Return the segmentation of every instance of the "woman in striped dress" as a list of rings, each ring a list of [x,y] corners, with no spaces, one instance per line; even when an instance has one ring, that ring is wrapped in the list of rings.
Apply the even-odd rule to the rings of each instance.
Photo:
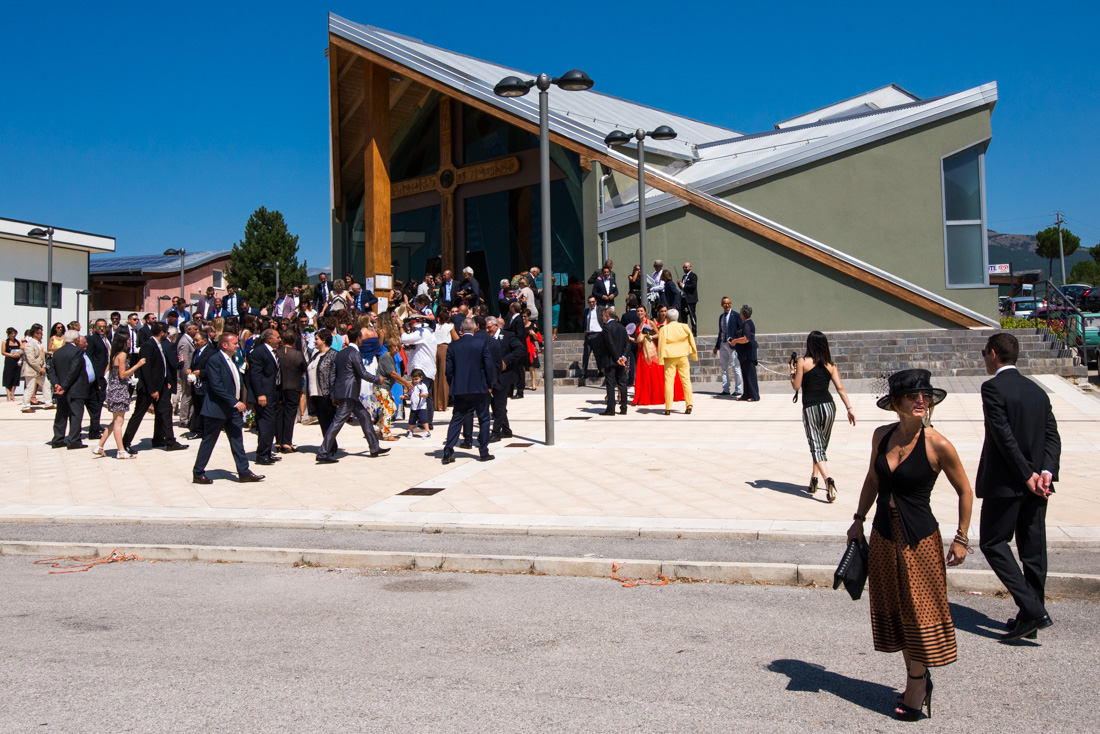
[[[932,387],[928,370],[910,369],[889,376],[890,393],[878,401],[878,407],[898,413],[898,422],[878,428],[874,433],[872,458],[848,538],[863,541],[865,515],[878,498],[870,541],[868,564],[869,594],[874,647],[878,652],[902,652],[908,676],[904,693],[897,698],[896,718],[912,721],[919,719],[926,704],[931,717],[932,682],[928,669],[954,662],[957,656],[955,634],[946,592],[946,566],[960,565],[970,551],[968,536],[974,494],[953,445],[935,430],[922,424],[930,407],[944,399],[946,391]],[[958,531],[945,556],[939,526],[930,508],[930,493],[942,470],[958,495]]]
[[[856,426],[856,419],[847,394],[842,384],[839,372],[832,360],[827,338],[821,331],[810,331],[807,339],[805,355],[792,365],[790,375],[792,387],[797,392],[801,387],[803,407],[802,416],[812,460],[811,478],[807,490],[813,495],[817,490],[819,474],[826,487],[828,503],[834,502],[837,494],[836,486],[828,471],[826,455],[835,416],[835,404],[829,390],[829,383],[833,384],[846,407],[848,420],[852,426]]]

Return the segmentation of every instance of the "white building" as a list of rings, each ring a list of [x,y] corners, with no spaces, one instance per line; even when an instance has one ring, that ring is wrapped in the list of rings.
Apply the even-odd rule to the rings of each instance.
[[[49,328],[46,295],[49,269],[48,238],[29,236],[31,231],[37,229],[48,230],[52,225],[0,218],[0,294],[0,328],[15,327],[20,335],[33,323],[42,323],[48,333]],[[54,299],[52,321],[67,323],[75,319],[85,327],[89,296],[77,293],[88,290],[89,255],[93,253],[114,253],[115,238],[53,227],[53,282]]]

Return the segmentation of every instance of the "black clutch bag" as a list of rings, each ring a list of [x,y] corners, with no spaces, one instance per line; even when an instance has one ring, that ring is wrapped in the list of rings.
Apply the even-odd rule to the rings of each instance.
[[[848,545],[844,554],[834,574],[833,590],[838,589],[842,583],[853,600],[859,600],[867,581],[868,573],[868,546],[856,540],[851,540]]]

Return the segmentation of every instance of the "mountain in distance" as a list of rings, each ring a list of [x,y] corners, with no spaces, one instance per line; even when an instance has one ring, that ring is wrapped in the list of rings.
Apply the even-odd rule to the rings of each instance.
[[[989,264],[1011,264],[1014,271],[1031,270],[1041,270],[1044,274],[1048,273],[1048,261],[1036,254],[1037,238],[1033,235],[999,233],[992,230],[987,230]],[[1073,254],[1065,258],[1067,276],[1075,263],[1091,259],[1087,248],[1082,246]],[[1056,282],[1060,282],[1060,266],[1056,259],[1053,265]]]

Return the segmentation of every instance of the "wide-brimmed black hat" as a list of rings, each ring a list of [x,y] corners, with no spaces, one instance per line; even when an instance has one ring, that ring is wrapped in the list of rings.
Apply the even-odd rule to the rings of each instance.
[[[876,401],[879,408],[892,411],[892,399],[899,396],[917,393],[931,393],[933,397],[932,405],[936,405],[943,401],[948,393],[944,389],[932,387],[930,371],[924,369],[908,369],[894,373],[888,377],[889,393]]]

